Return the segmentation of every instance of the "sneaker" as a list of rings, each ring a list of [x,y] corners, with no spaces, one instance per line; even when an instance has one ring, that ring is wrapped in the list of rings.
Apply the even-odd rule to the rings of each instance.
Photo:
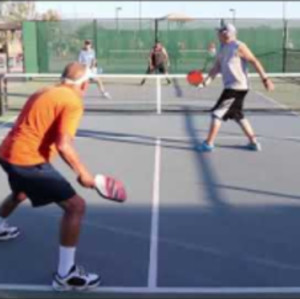
[[[213,151],[214,147],[214,145],[210,145],[206,143],[208,142],[205,141],[203,142],[202,142],[200,146],[197,147],[197,150],[201,152],[209,152]]]
[[[73,290],[78,291],[90,290],[97,287],[101,282],[100,276],[96,274],[93,274],[85,272],[83,268],[78,266],[74,265],[70,270],[68,274],[64,277],[60,277],[59,273],[55,273],[53,278],[52,287],[57,291],[69,291]]]
[[[5,222],[3,222],[0,226],[0,241],[4,241],[16,238],[20,233],[19,229],[16,227],[10,226]]]
[[[107,99],[111,99],[111,95],[107,92],[103,92],[102,95],[103,97]]]
[[[256,142],[254,143],[249,143],[247,146],[248,149],[254,151],[261,151],[262,149],[260,143]]]

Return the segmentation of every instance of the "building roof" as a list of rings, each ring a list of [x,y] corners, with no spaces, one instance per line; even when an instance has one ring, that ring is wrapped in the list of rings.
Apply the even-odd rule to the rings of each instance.
[[[0,31],[13,30],[20,30],[22,28],[21,23],[15,22],[0,22]]]

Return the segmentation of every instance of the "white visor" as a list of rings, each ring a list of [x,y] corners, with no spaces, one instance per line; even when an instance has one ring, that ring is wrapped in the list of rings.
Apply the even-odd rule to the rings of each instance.
[[[68,84],[76,85],[80,85],[84,82],[89,80],[92,76],[92,74],[89,68],[86,68],[86,70],[84,74],[80,77],[75,80],[73,80],[69,78],[62,77],[62,81],[63,81]]]

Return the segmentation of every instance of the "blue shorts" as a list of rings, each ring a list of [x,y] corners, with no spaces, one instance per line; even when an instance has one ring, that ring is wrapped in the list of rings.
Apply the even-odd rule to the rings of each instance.
[[[16,166],[0,159],[0,163],[5,172],[7,173],[11,191],[16,194],[22,192],[24,192],[31,201],[33,207],[43,206],[52,203],[58,203],[69,199],[75,195],[76,193],[71,185],[51,164],[47,163],[30,166]]]

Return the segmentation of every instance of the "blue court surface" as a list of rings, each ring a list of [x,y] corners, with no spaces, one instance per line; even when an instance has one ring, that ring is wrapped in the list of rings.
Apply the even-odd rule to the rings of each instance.
[[[225,122],[217,139],[216,150],[211,153],[200,153],[194,149],[206,136],[210,120],[209,113],[193,113],[187,108],[176,114],[115,114],[85,113],[75,141],[76,147],[82,159],[92,172],[113,175],[123,180],[127,188],[129,200],[122,204],[107,201],[99,197],[95,191],[81,188],[71,170],[59,158],[53,163],[72,183],[88,203],[77,253],[77,262],[89,271],[94,271],[102,275],[103,285],[91,293],[72,294],[74,298],[98,297],[107,298],[147,298],[154,297],[177,298],[255,298],[300,297],[300,241],[299,237],[300,207],[299,179],[300,175],[300,137],[299,133],[300,117],[290,113],[247,113],[264,149],[260,152],[251,152],[244,147],[248,142],[235,122]],[[56,270],[58,254],[58,233],[61,211],[55,204],[34,210],[27,201],[10,219],[11,224],[19,226],[22,232],[19,238],[13,241],[0,243],[0,298],[40,297],[57,298],[67,297],[71,294],[55,293],[51,289],[52,273]],[[0,178],[1,193],[4,198],[9,189],[5,174],[1,170]],[[8,121],[1,124],[0,135],[2,140],[12,124]]]

